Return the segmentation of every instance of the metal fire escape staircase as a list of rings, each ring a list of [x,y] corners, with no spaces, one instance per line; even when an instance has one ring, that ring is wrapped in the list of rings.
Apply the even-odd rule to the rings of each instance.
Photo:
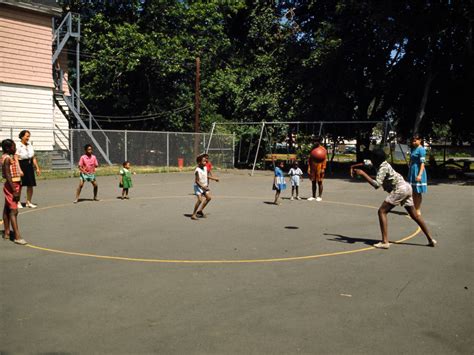
[[[65,47],[69,39],[73,38],[78,42],[80,38],[80,15],[69,12],[63,19],[61,23],[56,27],[53,19],[53,52],[52,61],[55,85],[54,101],[59,109],[68,120],[71,127],[81,128],[89,137],[95,148],[109,165],[112,165],[109,156],[109,150],[110,140],[90,111],[80,97],[80,94],[68,83],[68,88],[69,96],[63,89],[63,83],[64,73],[60,68],[57,61],[61,52]],[[78,65],[79,58],[78,54],[76,60]]]

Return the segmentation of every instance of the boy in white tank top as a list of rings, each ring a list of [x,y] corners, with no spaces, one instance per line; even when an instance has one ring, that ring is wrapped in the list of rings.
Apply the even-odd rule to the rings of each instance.
[[[211,200],[212,199],[209,188],[208,183],[208,179],[217,181],[219,180],[208,175],[206,165],[206,161],[205,156],[201,155],[196,158],[198,165],[195,170],[195,175],[194,192],[197,198],[194,209],[191,219],[196,220],[198,219],[198,216],[205,218],[206,216],[203,212],[204,209]]]

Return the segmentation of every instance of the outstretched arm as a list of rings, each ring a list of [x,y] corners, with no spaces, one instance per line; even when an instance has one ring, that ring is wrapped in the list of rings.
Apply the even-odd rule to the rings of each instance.
[[[353,176],[352,174],[358,175],[363,177],[366,181],[376,189],[380,187],[380,185],[377,181],[373,179],[364,171],[360,169],[351,169],[351,176]]]
[[[350,169],[350,173],[351,177],[354,177],[354,169],[358,167],[361,167],[365,165],[364,163],[356,163],[358,164],[351,165]]]

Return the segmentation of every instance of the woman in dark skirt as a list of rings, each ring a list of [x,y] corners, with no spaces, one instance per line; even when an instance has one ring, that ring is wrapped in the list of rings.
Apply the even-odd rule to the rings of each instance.
[[[27,186],[27,195],[26,202],[25,206],[31,208],[35,208],[38,207],[31,202],[33,193],[33,187],[36,186],[35,171],[36,169],[36,174],[40,175],[41,173],[40,169],[35,156],[33,146],[29,142],[30,137],[30,133],[27,129],[20,132],[19,137],[21,141],[17,147],[16,155],[18,156],[21,169],[23,173],[22,180],[22,186]],[[18,203],[18,208],[23,208],[22,204]]]

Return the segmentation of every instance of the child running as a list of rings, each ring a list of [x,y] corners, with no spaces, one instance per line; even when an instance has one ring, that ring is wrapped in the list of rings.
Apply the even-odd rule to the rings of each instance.
[[[76,192],[76,198],[73,202],[78,204],[80,194],[85,181],[89,181],[93,186],[93,201],[100,201],[97,197],[98,190],[98,186],[95,175],[96,167],[98,167],[98,162],[96,156],[92,154],[93,149],[91,145],[88,144],[84,146],[85,154],[81,156],[78,166],[80,171],[80,182]]]
[[[297,161],[294,161],[293,165],[289,172],[289,174],[291,181],[291,188],[292,188],[290,200],[294,200],[294,193],[296,189],[296,199],[298,200],[302,200],[299,196],[299,190],[300,180],[302,180],[303,171],[299,168],[298,163]]]
[[[394,170],[392,166],[387,162],[385,152],[381,149],[377,149],[372,152],[372,160],[366,160],[362,163],[356,164],[351,166],[351,178],[355,175],[361,176],[371,185],[376,189],[383,187],[389,194],[378,210],[379,221],[382,235],[382,241],[372,246],[382,249],[388,249],[390,246],[388,235],[388,228],[387,215],[395,206],[399,205],[404,206],[409,215],[420,227],[428,240],[428,246],[435,247],[437,243],[431,236],[425,223],[422,217],[417,214],[414,205],[412,197],[412,189],[410,184],[404,180],[402,176]],[[364,166],[373,167],[378,171],[375,179],[372,179],[365,171],[355,168]]]
[[[283,161],[281,161],[276,164],[274,171],[273,190],[275,190],[275,195],[274,204],[276,205],[280,205],[279,199],[281,191],[286,189],[286,183],[283,172],[284,165]]]
[[[119,172],[120,176],[120,182],[119,187],[123,188],[122,189],[122,194],[121,199],[129,199],[128,192],[129,194],[129,189],[133,186],[131,177],[132,173],[130,167],[131,166],[129,161],[125,161],[124,163],[123,161],[122,167]]]
[[[206,216],[203,211],[212,198],[210,194],[208,183],[208,179],[218,181],[218,179],[208,176],[207,171],[206,164],[206,160],[203,155],[199,155],[196,159],[198,165],[195,170],[195,175],[194,192],[197,198],[191,218],[193,220],[197,220],[199,216],[206,219]]]
[[[18,217],[18,204],[20,199],[21,187],[21,183],[20,168],[18,162],[13,157],[16,151],[16,144],[10,139],[6,139],[2,141],[2,146],[3,154],[1,159],[2,171],[2,175],[5,180],[3,190],[5,197],[5,203],[3,212],[4,232],[3,238],[10,241],[10,224],[14,233],[14,243],[21,245],[26,245],[27,243],[21,236],[19,229],[17,215]]]

